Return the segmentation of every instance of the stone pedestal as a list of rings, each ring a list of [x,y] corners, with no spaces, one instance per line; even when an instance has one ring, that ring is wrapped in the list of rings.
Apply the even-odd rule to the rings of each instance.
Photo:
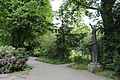
[[[103,66],[98,63],[92,63],[91,61],[90,65],[89,63],[87,69],[88,71],[93,73],[98,72],[103,70],[102,67]]]

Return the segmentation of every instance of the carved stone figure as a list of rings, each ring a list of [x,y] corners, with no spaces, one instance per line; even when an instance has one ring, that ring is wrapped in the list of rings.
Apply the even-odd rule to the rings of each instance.
[[[102,70],[102,66],[98,63],[98,54],[99,52],[97,40],[96,33],[99,29],[100,28],[97,29],[90,24],[90,25],[92,29],[92,44],[90,45],[92,48],[92,61],[89,65],[88,63],[88,71],[93,72],[101,71]]]
[[[97,58],[98,60],[98,55],[99,51],[98,53],[99,48],[98,50],[98,45],[96,36],[96,32],[99,30],[95,28],[91,25],[92,31],[92,46],[91,44],[92,48],[92,61],[95,65],[96,64],[98,63]]]

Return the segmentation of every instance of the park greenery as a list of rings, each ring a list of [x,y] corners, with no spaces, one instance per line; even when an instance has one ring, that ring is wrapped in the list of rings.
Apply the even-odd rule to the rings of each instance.
[[[26,52],[25,53],[25,49],[21,48],[16,49],[11,46],[7,46],[3,47],[4,46],[0,47],[0,74],[7,73],[11,73],[17,71],[24,70],[25,69],[27,65],[26,64],[27,59],[28,61],[28,56]]]
[[[92,25],[96,30],[97,28],[97,43],[99,46],[98,62],[102,65],[105,71],[109,69],[108,74],[110,70],[111,72],[115,73],[111,76],[120,77],[120,33],[119,35],[120,29],[120,1],[118,0],[65,0],[58,11],[54,12],[52,10],[51,3],[50,5],[50,0],[0,0],[0,47],[0,61],[0,73],[8,73],[13,72],[19,70],[23,70],[28,59],[28,55],[31,56],[35,56],[40,57],[36,60],[49,63],[54,64],[73,63],[72,67],[74,68],[81,69],[86,69],[88,64],[92,61],[92,30],[90,26],[86,25],[83,21],[83,17],[86,16],[93,20],[93,23],[96,22],[96,24]],[[61,21],[61,23],[60,27],[57,27],[56,24],[53,24],[53,18],[54,16]]]
[[[28,52],[32,54],[32,51],[34,51],[34,48],[38,46],[40,42],[38,36],[44,35],[47,31],[51,29],[52,21],[53,13],[51,8],[50,1],[48,0],[12,0],[0,0],[0,45],[5,47],[1,47],[0,56],[1,62],[0,69],[1,67],[0,73],[7,73],[17,71],[19,70],[23,70],[24,67],[23,67],[27,60],[28,56],[24,54],[26,54],[26,52]],[[9,47],[10,46],[16,47],[15,52],[11,52],[11,48],[12,50],[14,49]],[[20,48],[25,48],[22,52],[17,50]],[[14,57],[15,59],[15,60],[13,59]],[[20,68],[18,67],[21,66]],[[6,47],[7,45],[8,47]],[[9,65],[6,65],[7,64]],[[23,69],[20,69],[21,68]]]

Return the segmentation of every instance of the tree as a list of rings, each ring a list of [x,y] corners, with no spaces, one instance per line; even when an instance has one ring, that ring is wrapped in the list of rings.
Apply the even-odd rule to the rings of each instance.
[[[118,0],[66,0],[64,3],[65,10],[69,10],[70,9],[71,11],[77,12],[75,13],[80,13],[79,10],[81,8],[85,9],[85,13],[87,13],[87,14],[91,19],[91,17],[95,19],[94,20],[100,17],[102,18],[102,23],[99,23],[103,25],[104,26],[98,26],[96,27],[101,27],[101,29],[100,29],[103,33],[104,35],[102,39],[102,43],[101,50],[102,54],[101,55],[102,65],[103,63],[106,68],[116,70],[114,71],[120,72],[120,68],[117,66],[120,66],[120,50],[119,52],[120,48],[119,46],[120,40],[120,36],[119,32],[120,28],[119,29],[120,23],[120,1]],[[96,10],[96,14],[92,14],[87,10],[89,9]],[[71,15],[72,16],[75,14],[72,12]],[[116,58],[117,55],[117,60]],[[98,22],[100,22],[99,20]],[[119,74],[120,74],[120,73],[117,73]],[[115,67],[116,66],[118,67]]]
[[[10,41],[12,46],[19,47],[23,47],[28,46],[29,48],[31,44],[35,44],[37,38],[35,37],[37,36],[41,36],[39,35],[45,34],[45,32],[49,29],[52,22],[53,13],[52,10],[50,3],[50,1],[48,0],[0,0],[0,30],[3,31],[7,32],[10,36]]]

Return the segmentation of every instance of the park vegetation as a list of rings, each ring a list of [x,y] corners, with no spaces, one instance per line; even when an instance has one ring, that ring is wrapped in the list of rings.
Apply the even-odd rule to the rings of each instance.
[[[112,76],[119,77],[120,77],[120,26],[120,1],[118,0],[65,0],[61,6],[59,10],[54,13],[52,10],[50,3],[50,0],[0,0],[0,46],[6,46],[0,48],[0,68],[7,64],[9,68],[9,70],[7,67],[3,69],[4,74],[5,73],[14,72],[13,69],[17,70],[19,68],[23,69],[22,67],[18,67],[21,63],[24,67],[24,63],[28,60],[27,55],[23,56],[26,51],[28,55],[40,57],[36,60],[53,64],[74,63],[75,66],[79,65],[81,70],[81,66],[82,64],[82,69],[86,69],[87,64],[91,63],[92,57],[91,53],[92,49],[91,47],[92,39],[92,30],[89,26],[84,23],[82,17],[87,16],[91,19],[96,22],[93,27],[100,30],[97,31],[97,40],[99,47],[98,62],[103,66],[104,70],[109,70],[113,72]],[[54,16],[61,21],[61,26],[59,27],[53,24],[53,16]],[[25,58],[24,62],[16,63],[20,59],[17,59],[19,55],[21,55]],[[10,65],[9,66],[8,60],[10,59],[14,62],[10,62],[10,63],[13,67],[9,67]],[[7,52],[2,49],[8,50],[9,49],[10,51],[14,49],[15,52]],[[19,48],[24,48],[23,52],[21,53],[19,52]],[[4,64],[2,62],[5,58],[7,62]],[[20,57],[21,62],[24,59]],[[0,70],[0,73],[2,73],[2,70]],[[9,46],[14,46],[12,47],[7,47]],[[17,66],[13,66],[14,65],[18,65]]]
[[[39,46],[40,40],[39,42],[38,36],[44,35],[49,29],[50,31],[50,26],[52,25],[51,21],[52,22],[53,13],[51,8],[50,1],[48,0],[0,0],[0,46],[3,46],[1,47],[0,48],[0,73],[9,73],[21,70],[24,70],[26,63],[28,59],[28,54],[31,55],[33,50],[34,52],[35,47]],[[20,52],[19,50],[20,48]]]

